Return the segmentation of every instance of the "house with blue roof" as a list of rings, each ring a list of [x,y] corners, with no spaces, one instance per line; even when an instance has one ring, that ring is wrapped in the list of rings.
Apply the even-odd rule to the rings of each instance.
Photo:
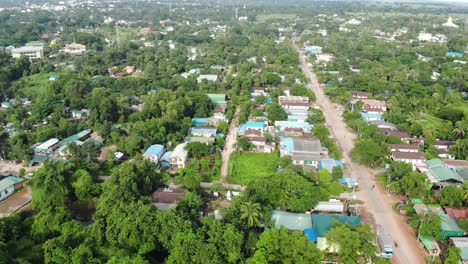
[[[324,169],[330,172],[332,172],[333,168],[336,167],[343,167],[343,166],[342,162],[334,159],[328,158],[327,159],[323,159],[318,162],[318,166],[319,170],[322,169]]]
[[[144,152],[143,157],[155,163],[157,163],[160,161],[162,157],[165,152],[165,147],[159,144],[154,144],[156,145],[152,145]]]
[[[304,51],[307,53],[317,54],[322,53],[322,47],[318,46],[311,46],[309,45],[304,47]]]
[[[382,115],[375,113],[369,113],[361,112],[360,114],[363,119],[367,121],[384,121]]]
[[[285,131],[285,129],[289,128],[289,129],[293,128],[294,129],[301,129],[306,133],[310,133],[312,129],[314,126],[311,124],[307,122],[287,121],[275,121],[275,127],[277,130],[278,131]]]
[[[191,129],[190,127],[189,133],[190,135],[198,137],[216,137],[217,130],[218,129],[209,127],[210,128],[202,127],[192,127]]]
[[[446,55],[448,57],[463,57],[464,53],[465,52],[447,52]]]

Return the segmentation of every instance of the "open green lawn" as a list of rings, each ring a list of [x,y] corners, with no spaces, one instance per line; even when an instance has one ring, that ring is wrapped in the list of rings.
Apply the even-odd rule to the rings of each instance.
[[[272,19],[280,19],[289,20],[297,18],[295,14],[286,14],[274,13],[272,14],[267,14],[257,15],[256,20],[259,22],[265,22]]]
[[[256,178],[264,176],[268,176],[272,175],[276,172],[277,166],[279,159],[279,154],[277,150],[271,154],[257,153],[235,153],[231,155],[229,163],[229,182],[236,184],[246,184]]]
[[[424,130],[431,128],[436,130],[437,129],[443,126],[443,120],[434,116],[429,115],[425,115],[421,117],[421,126],[422,126]]]
[[[34,98],[47,92],[47,89],[46,89],[51,81],[49,80],[50,76],[54,76],[52,75],[58,76],[58,74],[53,72],[51,73],[40,73],[25,77],[13,83],[14,86],[21,87],[21,90],[27,97]]]

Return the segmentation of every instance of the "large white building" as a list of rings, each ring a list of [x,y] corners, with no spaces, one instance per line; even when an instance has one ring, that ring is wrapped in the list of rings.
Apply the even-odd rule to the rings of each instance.
[[[12,52],[12,57],[15,58],[20,58],[21,56],[25,56],[29,58],[31,61],[34,60],[39,60],[44,58],[43,47],[44,46],[24,46],[22,47],[13,49]]]

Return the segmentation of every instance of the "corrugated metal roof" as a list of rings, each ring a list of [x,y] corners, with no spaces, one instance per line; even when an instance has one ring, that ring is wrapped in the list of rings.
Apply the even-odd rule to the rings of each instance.
[[[159,144],[154,144],[156,145],[152,145],[144,152],[143,156],[157,156],[161,155],[164,150],[164,146],[163,146]]]
[[[312,228],[312,219],[310,214],[300,213],[292,213],[284,211],[273,210],[271,216],[271,220],[273,220],[275,224],[274,223],[274,228],[278,229],[282,226],[290,230],[305,231],[303,230]]]
[[[1,180],[0,181],[0,191],[3,191],[17,183],[24,181],[23,179],[17,177],[9,176]]]
[[[318,237],[325,237],[327,231],[328,232],[333,226],[333,224],[334,220],[335,220],[341,223],[348,223],[352,225],[356,225],[360,223],[361,223],[361,221],[360,217],[356,216],[349,216],[329,215],[317,214],[313,214],[312,216],[313,226],[316,230],[316,233]]]

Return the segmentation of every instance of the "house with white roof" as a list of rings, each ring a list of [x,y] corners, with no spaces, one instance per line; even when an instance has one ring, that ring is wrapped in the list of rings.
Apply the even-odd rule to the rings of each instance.
[[[218,80],[218,75],[214,74],[202,74],[197,77],[197,82],[200,83],[204,80],[215,82],[219,81]]]
[[[187,167],[188,156],[188,152],[189,151],[185,150],[186,143],[182,143],[182,144],[177,145],[173,151],[172,151],[170,159],[171,169],[176,170]]]
[[[44,142],[38,146],[34,148],[34,152],[37,154],[49,154],[59,147],[59,140],[56,138],[52,138]]]

